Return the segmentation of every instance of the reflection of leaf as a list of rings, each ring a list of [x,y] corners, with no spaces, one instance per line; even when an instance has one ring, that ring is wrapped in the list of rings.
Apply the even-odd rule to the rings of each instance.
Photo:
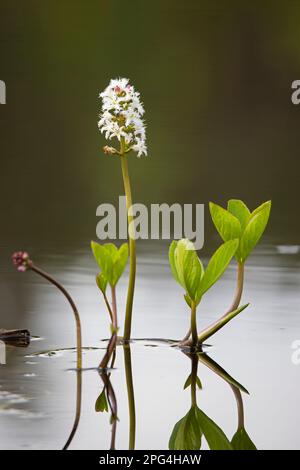
[[[232,450],[232,446],[224,433],[219,426],[215,423],[203,412],[196,406],[196,411],[197,419],[199,426],[211,450]]]
[[[231,444],[224,433],[217,424],[212,421],[208,416],[199,409],[197,405],[194,405],[184,417],[176,423],[169,441],[169,450],[199,450],[201,446],[201,438],[203,434],[210,449],[213,450],[232,450]]]
[[[108,411],[108,404],[105,392],[105,387],[97,399],[95,405],[95,411],[97,412],[101,412]]]
[[[197,421],[196,412],[196,407],[192,407],[186,415],[181,420],[176,423],[169,441],[169,450],[199,450],[201,446],[201,436],[202,434]]]
[[[246,431],[244,427],[240,427],[234,435],[232,439],[231,444],[234,450],[257,450],[256,447],[250,438]]]
[[[186,381],[184,385],[184,389],[188,388],[191,384],[192,374],[190,374]],[[196,378],[196,383],[199,389],[202,389],[202,385],[200,380],[198,376]]]

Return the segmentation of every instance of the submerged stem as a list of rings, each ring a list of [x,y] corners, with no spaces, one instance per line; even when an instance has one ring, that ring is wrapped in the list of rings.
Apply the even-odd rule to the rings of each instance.
[[[133,229],[133,223],[134,219],[131,212],[132,200],[131,188],[129,175],[128,166],[127,156],[125,152],[125,142],[123,138],[121,141],[121,149],[120,153],[122,172],[124,187],[125,191],[127,212],[128,225],[129,247],[130,264],[129,279],[126,306],[125,322],[124,333],[124,340],[126,341],[130,340],[133,302],[135,284],[136,268],[136,248],[134,234],[131,233]]]
[[[32,264],[30,269],[38,274],[47,280],[58,288],[64,295],[68,301],[73,311],[75,319],[76,325],[77,349],[77,369],[82,369],[82,343],[81,326],[79,314],[76,306],[72,298],[63,286],[50,275],[39,268]]]

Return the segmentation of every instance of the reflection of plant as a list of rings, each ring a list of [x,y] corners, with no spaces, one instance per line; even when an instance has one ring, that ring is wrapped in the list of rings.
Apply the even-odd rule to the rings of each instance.
[[[238,412],[238,425],[237,430],[232,439],[231,444],[234,450],[256,450],[256,447],[250,438],[245,428],[244,419],[244,411],[243,402],[240,390],[232,384],[230,384],[236,399]]]
[[[226,270],[238,247],[238,240],[230,240],[222,244],[213,255],[205,270],[202,264],[196,253],[192,242],[186,239],[178,241],[173,241],[170,247],[169,254],[169,259],[173,275],[175,279],[185,290],[185,299],[191,310],[191,325],[192,341],[186,343],[195,347],[217,331],[236,315],[246,308],[246,305],[237,310],[229,312],[226,318],[206,334],[205,337],[201,334],[198,338],[196,316],[196,309],[204,294],[213,286]]]
[[[117,425],[118,417],[117,401],[113,387],[111,383],[110,376],[106,371],[101,371],[100,376],[104,385],[103,389],[100,394],[96,401],[95,406],[95,412],[107,412],[110,408],[110,422],[112,426],[111,441],[110,446],[110,450],[115,450],[116,429]]]
[[[254,444],[251,440],[245,428],[244,411],[243,401],[241,392],[248,394],[250,393],[238,382],[231,376],[218,364],[206,354],[203,353],[198,355],[199,361],[223,379],[231,388],[234,394],[236,400],[238,416],[238,423],[237,430],[233,437],[231,441],[232,448],[235,450],[256,450],[256,446]]]
[[[119,150],[113,147],[105,146],[103,150],[107,154],[120,156],[126,200],[129,237],[130,269],[126,308],[124,335],[124,340],[129,340],[131,333],[131,325],[133,301],[135,284],[136,264],[136,253],[133,222],[133,214],[131,213],[132,199],[131,188],[128,167],[127,154],[131,151],[136,152],[138,156],[147,155],[145,125],[142,117],[144,113],[144,109],[140,99],[140,95],[129,82],[129,79],[121,78],[112,81],[100,96],[102,99],[102,109],[98,125],[101,132],[105,134],[106,139],[118,138],[119,146]]]
[[[232,446],[224,433],[219,426],[204,413],[197,405],[196,396],[198,358],[196,354],[191,357],[192,365],[192,372],[188,379],[190,379],[191,395],[191,407],[189,411],[181,420],[177,422],[172,432],[169,442],[169,450],[198,450],[201,448],[202,436],[205,438],[210,449],[215,450],[232,450]]]
[[[71,307],[73,312],[76,324],[77,350],[77,369],[82,369],[82,343],[81,326],[79,314],[75,303],[70,295],[62,285],[51,276],[36,266],[34,264],[30,258],[28,253],[20,251],[21,252],[15,252],[12,256],[13,263],[16,267],[18,271],[23,272],[31,270],[38,274],[44,278],[58,288],[63,294],[65,296]]]
[[[91,246],[95,259],[101,271],[96,277],[96,282],[103,296],[110,316],[111,324],[111,331],[112,335],[107,350],[107,352],[100,365],[101,369],[107,367],[108,362],[116,345],[118,328],[117,313],[116,290],[116,285],[123,273],[127,263],[128,257],[128,246],[126,242],[118,249],[114,244],[110,243],[102,245],[92,241]],[[111,296],[112,300],[111,307],[106,294],[107,283],[109,284],[111,289]]]

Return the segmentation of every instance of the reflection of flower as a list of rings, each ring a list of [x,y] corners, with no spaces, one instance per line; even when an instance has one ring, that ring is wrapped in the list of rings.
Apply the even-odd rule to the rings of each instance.
[[[18,271],[23,272],[24,272],[28,269],[30,269],[32,265],[32,261],[31,261],[27,252],[19,251],[20,252],[15,252],[12,256],[12,260],[14,265],[16,266]]]
[[[133,86],[129,84],[129,80],[124,78],[120,78],[111,80],[109,86],[99,95],[102,99],[102,109],[98,126],[101,132],[105,134],[105,139],[111,139],[115,136],[120,142],[122,137],[125,139],[126,151],[132,150],[136,152],[138,156],[147,155],[145,124],[142,118],[144,113],[144,109],[140,99],[140,94],[134,90]]]

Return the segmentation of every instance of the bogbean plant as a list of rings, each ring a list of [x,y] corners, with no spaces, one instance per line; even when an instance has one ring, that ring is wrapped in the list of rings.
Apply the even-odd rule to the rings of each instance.
[[[110,81],[109,85],[100,95],[102,102],[102,107],[98,124],[100,131],[105,134],[105,138],[110,140],[115,137],[118,142],[118,148],[112,147],[106,145],[103,149],[104,153],[110,155],[115,155],[120,157],[126,201],[128,225],[129,244],[130,266],[128,290],[127,295],[125,320],[124,331],[124,341],[130,341],[134,291],[135,287],[136,267],[136,249],[134,231],[134,223],[133,216],[131,212],[132,200],[132,193],[129,175],[127,155],[131,152],[135,152],[138,156],[147,155],[145,124],[142,118],[144,111],[143,105],[140,100],[140,95],[129,82],[127,78],[118,78]]]
[[[227,211],[214,203],[210,203],[210,212],[215,225],[224,242],[213,255],[205,271],[194,249],[193,245],[189,240],[183,239],[178,242],[173,241],[169,250],[169,259],[172,272],[175,279],[185,290],[185,299],[191,310],[191,330],[192,339],[188,339],[182,342],[183,345],[198,347],[233,318],[245,309],[249,304],[239,307],[243,289],[244,269],[245,261],[262,236],[268,222],[271,206],[271,201],[266,202],[259,206],[251,213],[243,200],[232,199],[228,202]],[[238,264],[237,286],[233,301],[230,308],[215,322],[197,334],[196,309],[203,296],[222,275],[227,268],[234,255]]]
[[[208,338],[246,308],[248,304],[239,307],[243,289],[244,267],[246,260],[264,232],[270,214],[271,202],[266,202],[251,212],[243,201],[232,199],[228,202],[227,210],[216,204],[210,203],[210,212],[215,225],[224,242],[213,255],[205,270],[195,251],[193,244],[188,240],[172,241],[169,252],[169,258],[173,275],[185,291],[185,299],[191,310],[191,329],[182,345],[197,348]],[[132,313],[136,272],[136,252],[131,187],[128,168],[128,154],[133,151],[139,157],[147,154],[145,126],[143,119],[144,109],[140,99],[140,95],[126,78],[112,79],[105,90],[100,95],[102,105],[98,127],[108,140],[115,138],[118,143],[118,148],[106,145],[102,148],[105,154],[120,157],[124,188],[126,198],[129,245],[123,244],[119,249],[111,243],[101,245],[92,241],[92,250],[101,271],[96,277],[96,282],[103,296],[109,313],[112,326],[112,335],[105,355],[99,367],[106,368],[110,358],[115,349],[118,329],[116,299],[116,285],[125,268],[129,254],[130,264],[123,341],[129,342],[131,334]],[[198,334],[197,325],[196,310],[203,296],[218,280],[226,270],[234,255],[237,261],[237,284],[235,296],[231,306],[218,320]],[[45,278],[61,290],[72,307],[76,321],[77,337],[77,366],[79,370],[82,366],[81,326],[78,311],[73,300],[65,289],[49,275],[35,266],[24,251],[13,254],[13,261],[19,271],[33,270]],[[110,285],[112,301],[110,306],[106,293],[108,283]]]

